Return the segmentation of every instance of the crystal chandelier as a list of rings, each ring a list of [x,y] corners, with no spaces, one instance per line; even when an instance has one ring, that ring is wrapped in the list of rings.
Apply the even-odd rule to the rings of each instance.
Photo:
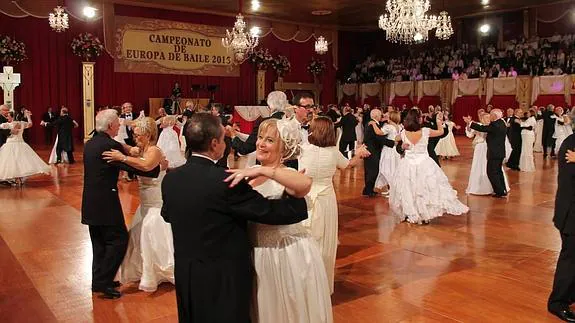
[[[450,18],[445,11],[445,16],[438,17],[433,15],[425,14],[430,8],[429,0],[388,0],[386,4],[386,9],[389,14],[381,15],[379,19],[379,27],[386,31],[386,39],[392,42],[410,44],[414,42],[423,42],[428,40],[429,36],[429,31],[437,27],[441,19],[445,19],[445,26],[451,28],[451,26]],[[445,31],[445,27],[440,34],[444,37]]]
[[[226,37],[222,39],[222,45],[229,51],[233,52],[234,62],[236,64],[240,64],[245,61],[253,50],[258,44],[258,36],[247,31],[247,26],[241,13],[236,16],[236,21],[232,30],[233,31],[226,30]]]
[[[52,13],[49,14],[49,24],[51,28],[57,32],[62,32],[69,28],[68,18],[68,14],[65,11],[61,6],[57,6]]]
[[[438,39],[445,40],[449,39],[453,34],[453,30],[451,22],[451,18],[446,11],[442,11],[439,16],[437,20],[437,28],[435,34]]]
[[[315,44],[315,52],[321,55],[322,55],[328,52],[328,43],[323,36],[319,36],[316,41]]]

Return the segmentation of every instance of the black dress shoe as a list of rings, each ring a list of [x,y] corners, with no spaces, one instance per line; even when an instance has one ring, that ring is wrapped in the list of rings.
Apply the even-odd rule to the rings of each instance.
[[[507,194],[506,193],[500,194],[495,193],[495,194],[490,195],[495,198],[503,198],[507,197]]]
[[[568,307],[567,309],[559,310],[553,310],[549,309],[549,312],[554,315],[566,322],[575,322],[575,315]]]
[[[112,286],[112,287],[117,288],[122,286],[122,284],[118,281],[113,281]]]
[[[121,297],[122,296],[121,292],[112,287],[107,287],[109,288],[99,289],[94,289],[93,287],[92,291],[95,292],[103,293],[103,297],[109,299],[116,299]]]

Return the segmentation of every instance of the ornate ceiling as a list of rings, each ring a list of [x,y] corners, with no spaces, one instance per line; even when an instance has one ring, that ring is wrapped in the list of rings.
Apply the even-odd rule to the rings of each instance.
[[[259,0],[261,7],[257,12],[251,11],[251,0],[243,0],[243,14],[251,15],[300,24],[319,25],[325,28],[336,26],[341,29],[359,30],[364,29],[377,29],[377,19],[384,11],[386,0],[309,0],[300,2],[287,0]],[[46,16],[58,4],[65,3],[69,10],[80,12],[83,4],[90,3],[98,8],[102,8],[102,3],[116,3],[129,5],[154,7],[175,10],[186,10],[208,12],[219,14],[234,15],[238,12],[239,0],[64,0],[1,0],[0,5],[0,11],[15,16],[19,16],[30,14],[38,16]],[[445,8],[453,18],[486,14],[539,6],[555,3],[573,3],[573,0],[486,0],[490,3],[486,6],[482,4],[483,0],[430,0],[432,8],[431,12],[436,14]],[[311,13],[316,10],[330,10],[331,14],[323,16],[316,16]],[[26,9],[24,15],[21,9]]]
[[[328,25],[338,26],[345,29],[377,29],[377,18],[384,12],[386,0],[308,0],[304,2],[283,0],[260,0],[261,8],[256,12],[251,11],[251,0],[244,0],[242,13],[300,23]],[[445,8],[453,18],[512,10],[555,3],[570,2],[574,1],[550,0],[489,0],[487,6],[483,5],[481,0],[430,0],[433,13],[437,14]],[[148,5],[174,7],[184,7],[233,14],[237,13],[239,5],[238,0],[107,0],[119,3],[144,3]],[[329,16],[316,16],[311,13],[316,10],[328,10],[332,12]]]

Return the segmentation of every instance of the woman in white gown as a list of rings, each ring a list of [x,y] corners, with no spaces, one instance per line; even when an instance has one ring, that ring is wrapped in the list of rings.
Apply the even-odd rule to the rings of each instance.
[[[273,226],[261,224],[253,224],[251,228],[254,250],[254,263],[257,276],[257,286],[255,291],[254,312],[254,322],[267,323],[317,323],[333,321],[329,286],[324,265],[318,244],[303,224]],[[292,120],[267,119],[260,124],[256,146],[256,156],[261,165],[246,169],[230,170],[233,174],[226,180],[232,180],[232,185],[246,177],[254,179],[249,182],[260,194],[269,199],[280,199],[286,191],[293,196],[303,197],[309,192],[311,185],[310,178],[296,171],[282,166],[282,161],[298,157],[300,153],[301,134],[299,122]]]
[[[13,112],[8,115],[7,122],[0,125],[0,129],[10,129],[11,133],[6,142],[0,149],[0,181],[15,180],[17,185],[23,185],[22,178],[38,174],[50,174],[50,166],[46,164],[24,140],[22,136],[24,129],[32,127],[31,115],[29,111],[25,111],[25,116],[28,121],[14,121]]]
[[[469,180],[466,192],[467,194],[480,195],[490,195],[494,193],[493,188],[487,174],[487,152],[486,133],[478,132],[470,128],[466,128],[466,135],[470,138],[474,138],[473,142],[474,152]],[[484,125],[488,125],[490,122],[490,118],[489,114],[481,111],[479,113],[479,122]],[[506,185],[506,189],[509,193],[510,189],[505,171],[503,171],[504,180]]]
[[[395,175],[396,167],[401,157],[395,148],[384,146],[381,153],[379,168],[379,173],[376,182],[375,187],[381,189],[387,185],[389,186]],[[385,135],[389,139],[395,141],[401,131],[400,120],[400,113],[396,111],[389,112],[389,118],[388,123],[383,126],[380,133],[378,127],[373,127],[377,134]],[[371,121],[369,126],[372,126]]]
[[[311,121],[310,128],[309,143],[302,145],[302,151],[298,166],[300,170],[305,170],[305,174],[313,179],[311,189],[306,198],[308,209],[308,219],[302,222],[304,226],[308,227],[319,246],[326,271],[330,293],[334,292],[334,276],[338,239],[338,209],[336,196],[333,184],[333,177],[337,169],[343,170],[357,165],[361,159],[370,154],[363,145],[356,148],[354,157],[350,160],[346,159],[337,148],[334,132],[334,125],[330,118],[321,116]]]
[[[419,110],[411,109],[404,120],[404,129],[400,134],[405,150],[405,155],[397,165],[395,177],[390,186],[390,209],[400,220],[420,224],[428,224],[431,220],[444,214],[460,215],[468,212],[469,208],[458,200],[457,193],[451,186],[448,179],[441,169],[429,156],[427,148],[429,138],[443,135],[443,118],[442,113],[438,113],[437,118],[438,130],[432,130],[428,128],[421,128],[422,118]]]
[[[560,148],[563,142],[567,137],[573,133],[571,125],[572,120],[570,119],[568,115],[564,114],[563,115],[564,111],[562,107],[558,107],[554,110],[557,117],[555,121],[555,131],[553,136],[556,140],[555,145],[555,154],[557,155]]]
[[[453,129],[460,129],[460,126],[456,125],[453,121],[449,120],[448,116],[450,116],[446,110],[444,121],[448,126],[449,132],[447,136],[439,140],[439,141],[435,149],[436,154],[441,157],[448,158],[459,156],[460,154],[457,147],[453,131]]]
[[[358,123],[355,128],[356,136],[356,147],[359,147],[363,142],[364,133],[363,120],[363,109],[361,108],[357,108],[357,110],[355,114],[356,118],[358,121]]]
[[[176,168],[181,166],[185,164],[186,160],[183,153],[180,148],[180,143],[179,138],[177,132],[173,128],[176,124],[176,116],[172,115],[168,115],[160,119],[160,126],[162,129],[158,139],[157,146],[162,152],[169,163],[169,168]]]
[[[165,282],[174,283],[174,258],[173,239],[170,224],[166,223],[161,216],[162,199],[161,190],[161,183],[165,174],[163,170],[157,178],[138,177],[140,200],[140,204],[129,228],[129,243],[125,257],[118,273],[120,282],[124,284],[139,281],[139,289],[148,292],[154,292],[160,283]],[[121,152],[114,150],[104,153],[104,159],[112,161],[123,162],[133,167],[144,171],[148,171],[163,163],[164,158],[161,151],[155,144],[157,137],[157,128],[154,120],[148,117],[137,119],[134,123],[134,137],[140,154],[130,157],[124,156]]]
[[[520,123],[522,131],[521,130],[522,145],[520,158],[519,165],[520,170],[524,172],[535,172],[535,166],[533,153],[533,149],[535,138],[535,128],[537,122],[535,118],[535,110],[531,110],[525,114],[527,114],[527,119],[523,121],[515,120]]]

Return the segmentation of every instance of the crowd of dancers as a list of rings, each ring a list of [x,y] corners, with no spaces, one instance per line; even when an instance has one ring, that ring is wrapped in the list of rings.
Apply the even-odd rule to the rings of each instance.
[[[154,292],[162,282],[175,283],[180,320],[185,321],[204,321],[214,317],[234,317],[234,321],[287,322],[332,322],[330,295],[334,292],[335,263],[338,241],[338,206],[333,181],[337,170],[345,170],[364,162],[364,197],[388,196],[391,213],[401,222],[427,224],[444,214],[461,215],[470,211],[460,200],[440,166],[439,156],[450,158],[459,155],[453,131],[458,128],[445,110],[431,105],[426,113],[417,108],[395,109],[332,107],[326,112],[318,111],[310,94],[297,94],[291,106],[283,92],[275,91],[267,97],[271,114],[245,135],[216,109],[201,111],[189,103],[181,115],[168,115],[161,108],[155,120],[141,113],[136,118],[129,103],[97,113],[95,132],[84,148],[84,186],[81,222],[88,225],[94,253],[92,290],[109,298],[121,297],[119,285],[136,283],[144,292]],[[466,194],[505,196],[510,190],[504,169],[504,160],[509,169],[535,171],[533,152],[540,150],[553,156],[571,131],[571,118],[560,108],[550,107],[507,111],[507,118],[500,109],[480,109],[474,121],[470,116],[464,117],[466,135],[473,139],[474,152]],[[1,106],[0,132],[7,142],[0,147],[0,180],[21,182],[22,178],[40,173],[50,173],[50,168],[22,138],[23,130],[32,126],[31,113],[24,110],[24,121],[17,121],[6,106]],[[41,126],[58,128],[50,163],[73,162],[72,129],[78,126],[63,107],[58,117],[43,118]],[[126,227],[118,196],[117,181],[121,171],[127,180],[138,179],[140,204],[131,222]],[[245,168],[225,171],[231,150],[252,160]],[[241,266],[255,267],[258,286],[251,286],[249,269]],[[209,290],[228,276],[227,288],[217,291]],[[208,259],[219,263],[198,270],[196,261],[204,262]],[[197,193],[183,189],[190,181],[199,184]],[[243,256],[251,250],[253,246],[253,263]],[[214,215],[207,220],[204,213]]]

